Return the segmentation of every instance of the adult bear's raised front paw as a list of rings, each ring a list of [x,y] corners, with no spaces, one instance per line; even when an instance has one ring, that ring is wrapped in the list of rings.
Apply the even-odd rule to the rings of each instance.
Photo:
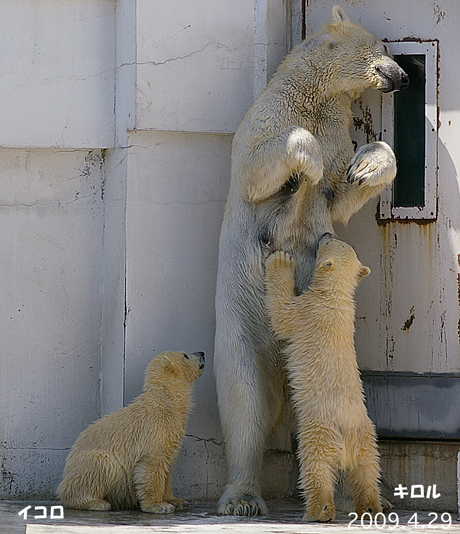
[[[396,175],[396,159],[393,151],[387,143],[381,141],[361,146],[351,161],[348,169],[347,178],[350,183],[355,184],[372,187],[384,187],[392,182]]]

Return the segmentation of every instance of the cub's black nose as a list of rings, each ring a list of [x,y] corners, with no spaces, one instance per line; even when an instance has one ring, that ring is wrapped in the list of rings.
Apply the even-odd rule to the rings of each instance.
[[[205,367],[205,353],[200,351],[201,352],[195,352],[194,354],[199,357],[200,361],[199,368],[202,369]]]

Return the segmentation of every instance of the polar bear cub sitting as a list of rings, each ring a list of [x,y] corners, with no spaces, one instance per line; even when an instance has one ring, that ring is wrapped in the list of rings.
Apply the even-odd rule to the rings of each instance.
[[[335,518],[334,485],[337,470],[344,470],[349,478],[355,500],[356,511],[360,516],[365,512],[375,514],[381,512],[379,481],[380,472],[375,430],[366,410],[362,385],[357,364],[354,343],[354,324],[355,312],[354,293],[359,280],[370,273],[370,269],[361,264],[351,246],[326,233],[319,241],[314,274],[308,290],[302,294],[295,296],[295,262],[288,253],[277,251],[268,258],[266,266],[266,302],[274,330],[279,338],[287,341],[285,349],[288,375],[298,422],[298,454],[300,466],[300,486],[306,500],[305,520],[327,521]]]
[[[144,392],[129,405],[95,422],[80,434],[67,458],[62,481],[58,488],[58,494],[65,507],[90,510],[130,509],[139,506],[144,512],[157,513],[167,513],[189,506],[186,500],[176,498],[173,494],[171,472],[182,442],[191,405],[191,398],[194,382],[203,372],[205,364],[204,353],[165,352],[155,357],[149,365],[145,375]]]

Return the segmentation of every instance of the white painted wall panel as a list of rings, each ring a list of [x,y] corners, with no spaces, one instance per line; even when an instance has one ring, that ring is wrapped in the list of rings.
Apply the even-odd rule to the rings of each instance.
[[[115,0],[42,0],[38,2],[26,0],[1,0],[0,5],[0,45],[1,49],[0,106],[1,125],[0,132],[0,147],[111,147],[114,143],[115,20]]]
[[[115,100],[116,128],[116,149],[106,151],[104,201],[104,237],[102,295],[103,301],[101,363],[101,413],[105,415],[122,407],[124,402],[124,391],[125,333],[124,329],[125,313],[126,209],[127,173],[127,151],[129,130],[135,127],[136,59],[136,4],[131,0],[116,0],[116,59]]]
[[[199,4],[182,0],[171,2],[137,0],[137,129],[148,129],[178,131],[233,132],[279,62],[285,56],[287,37],[285,3],[268,2],[222,1],[203,0]]]
[[[193,498],[216,498],[224,481],[223,447],[221,441],[212,363],[214,332],[214,303],[218,242],[223,211],[229,180],[229,162],[232,137],[225,135],[207,135],[182,133],[139,132],[130,134],[129,145],[127,207],[127,263],[126,272],[127,294],[126,343],[126,403],[141,392],[145,368],[154,356],[165,350],[204,351],[207,356],[205,373],[196,381],[195,394],[196,405],[188,428],[184,454],[188,459],[193,456],[193,466],[181,457],[175,479],[182,492]]]
[[[0,155],[0,226],[2,230],[0,265],[0,292],[2,296],[2,312],[0,316],[0,330],[2,334],[2,372],[0,376],[0,416],[2,468],[7,477],[3,479],[2,496],[51,495],[60,476],[67,451],[81,430],[99,415],[99,366],[100,354],[102,209],[101,191],[103,186],[102,157],[100,152],[2,149]]]
[[[166,350],[205,351],[209,358],[206,372],[197,384],[201,390],[213,382],[211,365],[214,330],[214,300],[218,243],[224,204],[228,189],[230,152],[232,137],[181,133],[140,132],[131,134],[128,166],[127,219],[127,376],[126,380],[127,398],[131,399],[141,391],[144,370],[154,355]]]

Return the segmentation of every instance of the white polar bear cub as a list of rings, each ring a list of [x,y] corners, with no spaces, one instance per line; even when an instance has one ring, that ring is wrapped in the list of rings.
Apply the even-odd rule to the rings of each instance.
[[[260,476],[266,440],[279,421],[286,398],[286,388],[280,355],[280,343],[270,328],[264,303],[264,268],[267,255],[274,250],[283,250],[293,256],[297,264],[295,283],[300,293],[307,288],[314,268],[316,243],[325,232],[333,232],[334,221],[345,222],[369,200],[379,194],[396,176],[395,154],[386,143],[376,142],[362,146],[355,154],[350,133],[352,119],[351,104],[367,87],[386,92],[404,88],[408,83],[407,75],[388,55],[386,45],[359,25],[352,23],[342,8],[333,6],[329,23],[292,50],[253,105],[238,128],[233,141],[231,181],[220,238],[219,261],[216,297],[216,329],[214,361],[218,398],[228,469],[228,483],[218,505],[219,514],[254,515],[266,513],[267,509],[261,495]]]
[[[144,392],[129,405],[96,421],[79,435],[67,458],[62,481],[58,488],[58,494],[64,506],[70,508],[103,511],[113,509],[131,509],[140,506],[142,511],[152,513],[169,513],[188,506],[187,501],[174,497],[171,474],[185,432],[185,428],[191,405],[191,398],[194,382],[203,372],[205,364],[204,353],[165,352],[155,357],[149,365],[145,375]]]
[[[375,429],[366,411],[362,384],[357,364],[354,343],[354,330],[355,312],[354,293],[359,280],[370,273],[370,269],[361,264],[352,247],[327,233],[319,242],[315,270],[309,289],[300,295],[295,296],[295,262],[288,253],[276,252],[269,257],[266,264],[267,306],[273,326],[279,338],[288,342],[284,350],[289,381],[298,422],[298,453],[300,468],[300,487],[306,500],[305,520],[328,521],[335,517],[334,491],[335,477],[339,469],[346,471],[354,494],[356,512],[360,517],[364,512],[374,516],[382,511],[379,484],[380,471]]]

